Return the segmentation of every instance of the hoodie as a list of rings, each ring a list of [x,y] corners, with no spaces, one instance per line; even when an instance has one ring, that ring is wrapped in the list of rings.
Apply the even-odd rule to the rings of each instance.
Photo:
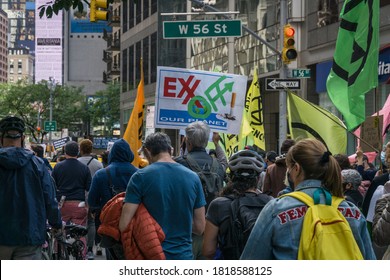
[[[32,151],[23,148],[15,147],[0,148],[0,245],[11,246],[25,246],[40,245],[45,242],[47,220],[52,227],[61,228],[62,225],[60,212],[58,208],[58,203],[55,197],[55,186],[43,161],[34,155]]]
[[[91,187],[88,196],[88,205],[93,209],[102,209],[106,202],[110,200],[113,196],[110,185],[114,185],[117,188],[121,188],[126,189],[129,181],[131,177],[138,169],[131,164],[134,159],[134,155],[130,148],[129,144],[123,139],[118,139],[113,145],[108,156],[108,165],[106,168],[98,170],[93,177]],[[110,184],[108,176],[108,171],[111,178],[111,184]]]
[[[283,191],[286,187],[285,182],[287,168],[285,158],[280,158],[275,161],[275,164],[271,165],[268,168],[267,166],[262,192],[270,195],[275,198],[278,196],[279,192]]]

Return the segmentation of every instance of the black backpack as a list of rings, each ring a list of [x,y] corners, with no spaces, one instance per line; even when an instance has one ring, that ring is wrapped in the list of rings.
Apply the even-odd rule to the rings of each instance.
[[[238,260],[240,257],[255,223],[261,211],[267,203],[273,198],[264,194],[246,193],[245,196],[238,197],[232,196],[225,196],[232,200],[230,217],[222,224],[220,229],[223,234],[223,243],[221,249],[224,260]]]
[[[210,168],[206,163],[205,168],[201,169],[197,162],[188,154],[183,156],[191,170],[198,174],[199,177],[202,184],[206,201],[206,209],[211,201],[218,196],[219,193],[223,186],[223,181],[220,177],[218,173],[219,165],[218,161],[214,158],[212,158],[212,163]]]
[[[109,187],[111,191],[112,197],[113,197],[118,194],[126,191],[127,186],[116,186],[112,183],[111,176],[109,169],[109,167],[105,168],[105,169],[108,179],[109,183]]]

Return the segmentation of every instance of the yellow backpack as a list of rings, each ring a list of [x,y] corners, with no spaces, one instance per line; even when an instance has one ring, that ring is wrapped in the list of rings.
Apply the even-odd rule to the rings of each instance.
[[[325,189],[321,188],[314,193],[313,198],[301,191],[295,191],[284,195],[293,197],[305,203],[308,207],[307,211],[304,217],[298,253],[298,260],[362,260],[363,257],[355,239],[349,224],[343,215],[338,209],[339,204],[345,199],[333,196]],[[321,191],[325,194],[326,204],[319,204]]]

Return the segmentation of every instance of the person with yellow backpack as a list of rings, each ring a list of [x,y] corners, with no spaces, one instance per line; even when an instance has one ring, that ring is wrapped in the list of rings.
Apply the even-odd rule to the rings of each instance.
[[[315,139],[305,139],[296,143],[288,152],[286,157],[287,173],[290,182],[292,182],[294,191],[269,202],[261,212],[251,233],[241,256],[242,260],[263,259],[268,260],[279,259],[290,260],[303,259],[313,259],[317,260],[324,259],[332,260],[351,259],[362,259],[371,260],[376,259],[372,246],[365,219],[358,207],[344,199],[340,166],[323,143]]]

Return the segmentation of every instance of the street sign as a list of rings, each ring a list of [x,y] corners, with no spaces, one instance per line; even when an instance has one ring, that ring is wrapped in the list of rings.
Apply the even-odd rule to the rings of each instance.
[[[242,31],[241,20],[216,20],[212,21],[163,21],[163,39],[179,39],[183,38],[206,37],[238,37],[242,35]]]
[[[57,130],[57,126],[56,121],[45,121],[44,124],[44,130],[47,131],[55,131]]]
[[[289,75],[288,76],[292,78],[310,78],[311,76],[311,70],[309,69],[289,69],[288,72]]]
[[[296,90],[301,88],[301,81],[298,79],[279,79],[267,78],[266,81],[266,90],[278,90],[287,88]]]

